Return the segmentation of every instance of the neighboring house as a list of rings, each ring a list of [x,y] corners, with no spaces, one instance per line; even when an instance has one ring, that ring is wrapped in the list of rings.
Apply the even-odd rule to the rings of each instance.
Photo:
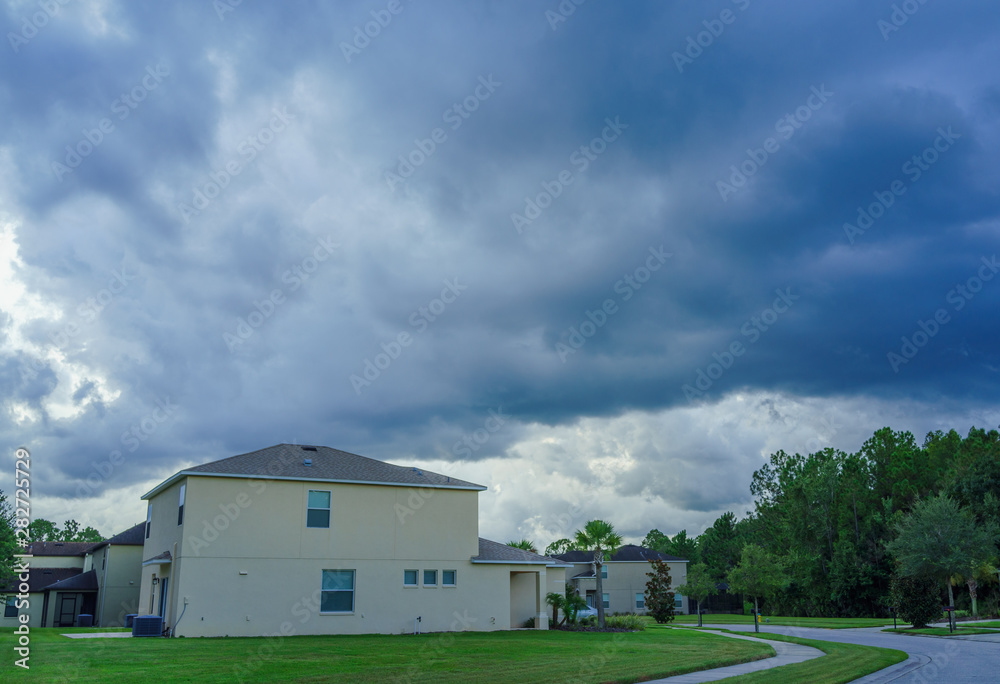
[[[486,487],[439,474],[390,464],[327,447],[283,444],[182,470],[144,495],[148,507],[139,613],[162,615],[165,631],[174,636],[246,636],[302,634],[394,633],[505,629],[522,626],[530,617],[541,630],[548,627],[547,592],[564,592],[566,563],[478,537],[478,495]]]
[[[647,573],[651,572],[650,560],[656,559],[666,562],[669,568],[672,588],[685,583],[688,561],[647,548],[630,544],[623,546],[602,565],[602,588],[604,608],[610,613],[635,613],[642,614],[646,612],[644,597],[647,580]],[[574,565],[567,572],[567,579],[580,595],[585,597],[589,606],[596,607],[596,577],[592,551],[571,551],[554,557]],[[675,593],[675,610],[677,614],[687,614],[689,609],[688,598]]]
[[[28,607],[19,609],[17,605],[17,582],[4,590],[8,596],[0,626],[17,626],[19,613],[26,611],[29,615],[28,627],[63,627],[74,626],[80,614],[92,614],[95,626],[122,626],[127,613],[137,613],[144,523],[102,542],[32,542],[23,552],[29,554]],[[124,611],[126,605],[132,606],[132,610]]]

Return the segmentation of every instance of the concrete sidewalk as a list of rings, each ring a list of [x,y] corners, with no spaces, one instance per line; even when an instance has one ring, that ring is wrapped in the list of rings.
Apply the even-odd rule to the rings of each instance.
[[[777,656],[761,660],[708,670],[704,670],[655,680],[651,680],[649,684],[658,684],[662,683],[681,684],[716,681],[726,678],[795,663],[802,662],[825,655],[822,651],[808,646],[778,641],[772,641],[711,630],[699,630],[725,637],[759,642],[764,643],[774,648]]]

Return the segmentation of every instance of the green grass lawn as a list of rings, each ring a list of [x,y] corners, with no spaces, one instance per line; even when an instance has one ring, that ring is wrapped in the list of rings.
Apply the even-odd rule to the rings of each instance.
[[[892,619],[870,618],[821,618],[764,616],[771,621],[765,624],[780,626],[810,627],[836,629],[874,627],[892,625]],[[703,616],[703,623],[708,624],[728,624],[753,626],[752,616],[725,614],[710,614]],[[672,624],[685,625],[697,625],[697,615],[682,615],[677,617]]]
[[[822,651],[827,655],[800,663],[796,663],[754,673],[724,679],[718,681],[743,684],[798,684],[804,682],[812,684],[840,684],[849,682],[907,659],[909,655],[899,650],[812,640],[773,634],[756,634],[752,632],[733,632],[739,634],[812,646]]]
[[[979,625],[964,627],[959,623],[959,627],[955,632],[951,632],[947,627],[930,627],[921,629],[907,628],[900,628],[896,629],[890,628],[881,630],[884,632],[889,632],[899,634],[941,636],[971,635],[980,634],[997,634],[996,629],[987,629],[979,628]]]
[[[989,622],[966,623],[960,622],[956,623],[960,626],[967,624],[969,627],[982,628],[987,628],[1000,629],[1000,621],[991,621]]]
[[[771,647],[688,630],[649,629],[633,633],[576,633],[560,631],[535,632],[531,631],[410,635],[300,636],[283,638],[177,639],[142,638],[112,639],[68,639],[59,633],[111,630],[75,629],[36,629],[31,632],[30,672],[13,667],[13,630],[0,630],[0,681],[12,681],[16,669],[19,682],[90,681],[226,682],[243,681],[290,682],[512,682],[519,684],[558,682],[614,682],[629,683],[760,659],[775,655]]]

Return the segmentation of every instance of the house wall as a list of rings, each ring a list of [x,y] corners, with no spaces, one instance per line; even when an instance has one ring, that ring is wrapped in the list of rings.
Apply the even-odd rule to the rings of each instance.
[[[646,573],[651,571],[650,563],[644,561],[638,562],[606,561],[604,565],[608,572],[608,577],[602,581],[604,593],[609,593],[609,608],[605,609],[609,613],[646,613],[646,609],[637,609],[635,603],[635,594],[644,593],[647,580]],[[671,586],[675,587],[686,582],[686,573],[687,563],[667,562],[671,576]],[[575,581],[582,595],[586,596],[586,590],[596,589],[596,579],[583,579]],[[593,571],[594,567],[590,562],[585,564],[576,564],[566,573],[569,577],[584,572]],[[688,599],[682,595],[682,607],[675,610],[679,614],[688,614]]]
[[[134,545],[110,545],[101,549],[104,553],[99,556],[95,553],[94,562],[100,588],[98,611],[99,625],[105,627],[124,627],[125,615],[138,613],[142,571],[141,566],[143,547]],[[103,564],[106,557],[107,561],[106,569]]]
[[[42,592],[33,592],[28,594],[28,606],[19,608],[18,613],[20,615],[26,614],[29,616],[27,624],[30,628],[41,627],[41,620],[44,595]],[[24,623],[20,622],[18,617],[11,617],[7,618],[3,617],[5,610],[2,609],[6,602],[5,600],[0,606],[0,629],[7,628],[15,628]]]
[[[76,555],[72,556],[33,556],[30,562],[31,567],[36,568],[78,568],[82,573],[84,565],[84,559],[82,555]]]
[[[183,636],[256,635],[281,633],[283,625],[297,634],[412,632],[415,617],[421,616],[421,631],[509,629],[509,565],[471,564],[470,558],[478,553],[478,492],[474,490],[421,489],[407,487],[188,476],[183,526],[176,525],[179,482],[152,498],[152,531],[143,548],[145,560],[170,550],[173,564],[145,566],[142,571],[138,614],[157,613],[158,597],[150,611],[151,576],[170,577],[166,622]],[[330,615],[318,613],[323,569],[356,570],[355,609],[351,615]],[[331,490],[331,528],[306,528],[307,491]],[[435,570],[457,570],[457,587],[404,587],[405,569]]]
[[[529,618],[537,618],[536,602],[537,590],[536,584],[538,572],[523,572],[511,571],[510,576],[510,626],[514,628],[521,628]],[[543,603],[542,611],[546,610]]]

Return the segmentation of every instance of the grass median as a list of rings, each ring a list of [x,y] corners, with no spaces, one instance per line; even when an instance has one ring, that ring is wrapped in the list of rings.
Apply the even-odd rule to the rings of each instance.
[[[13,630],[0,630],[0,651],[7,654],[0,664],[0,680],[12,679],[16,669],[19,681],[119,681],[206,682],[263,681],[274,682],[460,682],[464,683],[513,682],[519,684],[561,682],[636,682],[771,657],[775,653],[770,646],[686,630],[649,629],[631,633],[580,633],[557,631],[473,632],[419,635],[299,636],[280,638],[227,638],[179,639],[141,638],[71,639],[60,635],[92,629],[33,629],[30,635],[30,671],[13,667]]]
[[[799,644],[813,647],[822,651],[827,655],[804,662],[786,665],[771,669],[724,679],[718,681],[736,684],[798,684],[805,682],[812,684],[839,684],[846,683],[906,660],[909,655],[899,650],[798,638],[781,635],[746,632],[732,632],[741,635]]]
[[[972,626],[966,627],[960,625],[953,633],[946,627],[908,628],[890,628],[881,630],[884,632],[907,635],[942,636],[946,637],[953,636],[960,636],[982,634],[999,634],[998,630],[994,629],[986,629]]]
[[[876,627],[892,625],[892,619],[874,618],[826,618],[765,616],[764,619],[770,621],[761,623],[776,626],[787,626],[838,629]],[[753,616],[728,614],[705,614],[702,619],[704,624],[745,625],[753,627]],[[683,625],[697,625],[697,615],[683,615],[676,617],[674,624]]]

